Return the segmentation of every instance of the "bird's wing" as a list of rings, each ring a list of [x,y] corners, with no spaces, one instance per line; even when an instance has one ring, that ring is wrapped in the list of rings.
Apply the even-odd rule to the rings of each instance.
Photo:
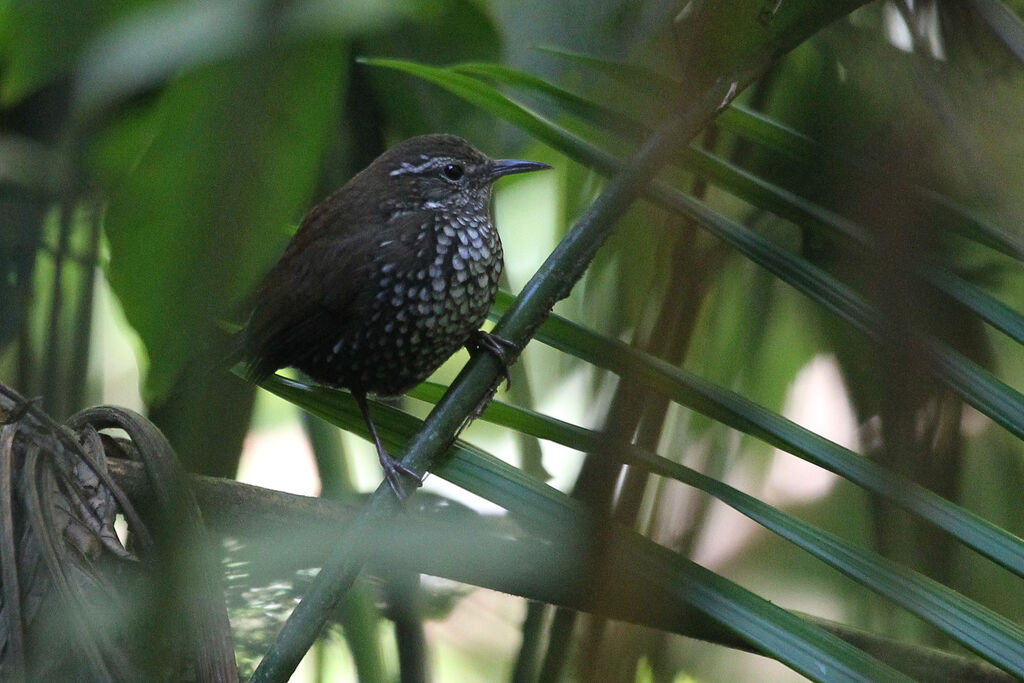
[[[391,261],[402,267],[402,262],[410,257],[410,250],[402,244],[402,236],[417,230],[431,216],[425,212],[404,212],[377,226],[324,226],[319,229],[303,226],[280,260],[266,277],[260,287],[256,305],[245,330],[245,344],[250,376],[258,382],[280,368],[300,364],[325,351],[364,322],[359,319],[360,311],[367,311],[377,291],[376,271],[379,263]]]

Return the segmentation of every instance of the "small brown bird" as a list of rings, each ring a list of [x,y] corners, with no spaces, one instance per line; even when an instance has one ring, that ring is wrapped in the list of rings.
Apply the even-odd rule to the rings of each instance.
[[[506,342],[479,330],[495,298],[503,263],[502,246],[490,214],[491,184],[501,176],[550,168],[546,163],[490,159],[461,138],[448,135],[427,135],[406,140],[390,149],[308,213],[285,253],[259,286],[255,307],[240,337],[250,377],[258,382],[282,367],[295,367],[320,383],[349,389],[361,408],[389,484],[400,498],[404,495],[399,473],[415,476],[384,450],[366,401],[367,394],[398,396],[422,381],[462,346],[487,350],[502,358]]]

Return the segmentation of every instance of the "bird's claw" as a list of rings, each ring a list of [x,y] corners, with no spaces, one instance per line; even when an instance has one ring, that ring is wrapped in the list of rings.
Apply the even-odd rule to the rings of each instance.
[[[379,453],[380,464],[384,472],[385,479],[392,490],[400,501],[404,501],[410,493],[406,489],[404,485],[403,476],[407,479],[412,479],[415,483],[415,488],[422,486],[423,481],[422,477],[393,457],[384,450]]]
[[[466,345],[471,354],[483,350],[495,356],[502,363],[502,372],[507,390],[511,386],[509,353],[517,351],[518,347],[515,343],[498,335],[481,330],[477,330]]]

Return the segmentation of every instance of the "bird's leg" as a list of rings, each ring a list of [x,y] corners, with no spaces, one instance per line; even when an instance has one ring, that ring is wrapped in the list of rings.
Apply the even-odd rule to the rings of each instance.
[[[503,375],[507,390],[510,386],[511,382],[509,371],[509,353],[516,351],[518,347],[511,341],[498,335],[481,330],[476,330],[465,344],[472,355],[479,351],[485,351],[496,357],[502,364]]]
[[[422,480],[418,474],[404,465],[385,450],[378,435],[375,424],[370,413],[365,391],[352,391],[373,439],[385,477],[389,485],[399,500],[404,500],[407,496],[400,475],[403,474],[415,479],[417,487],[422,486]]]

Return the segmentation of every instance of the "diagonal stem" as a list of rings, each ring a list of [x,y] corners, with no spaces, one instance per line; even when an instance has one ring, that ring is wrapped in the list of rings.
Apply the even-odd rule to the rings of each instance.
[[[557,301],[566,298],[620,218],[665,163],[705,127],[724,105],[757,74],[749,73],[742,82],[718,83],[679,110],[678,114],[650,137],[621,172],[612,178],[606,188],[538,270],[492,332],[522,348],[545,319]],[[318,635],[335,604],[348,589],[363,566],[369,549],[363,531],[398,509],[396,500],[387,483],[383,481],[356,522],[345,530],[303,601],[296,607],[252,677],[253,683],[287,680]],[[444,454],[467,415],[487,401],[501,373],[501,362],[488,354],[480,354],[470,360],[425,421],[423,427],[411,440],[401,464],[418,473],[424,473]]]

